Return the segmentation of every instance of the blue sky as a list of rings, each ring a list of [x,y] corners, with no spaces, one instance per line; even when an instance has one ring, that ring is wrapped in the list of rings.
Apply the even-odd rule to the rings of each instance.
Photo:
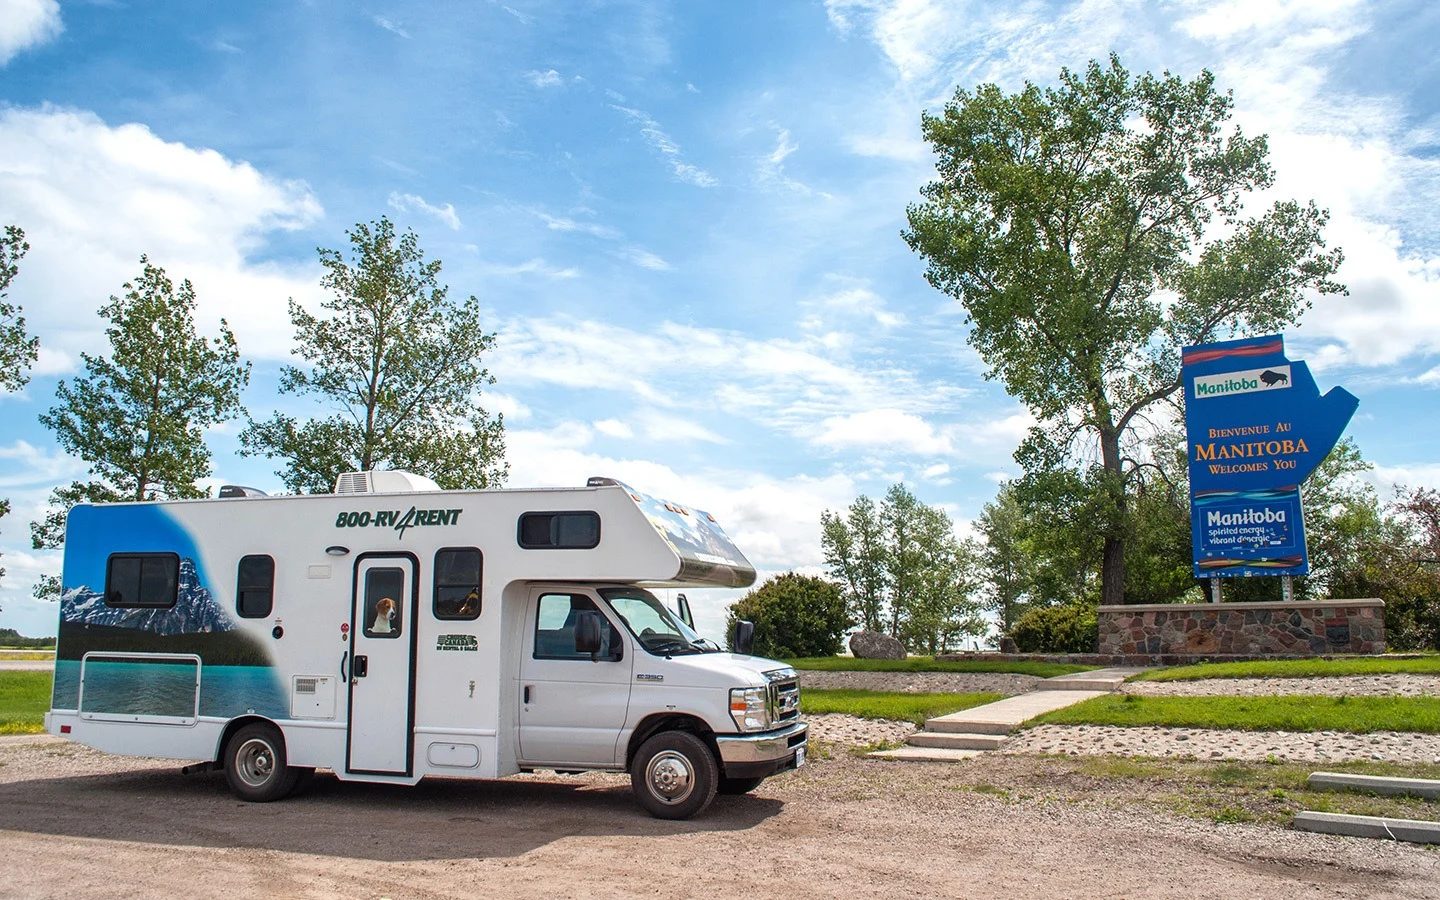
[[[1440,8],[1424,2],[1229,0],[1225,2],[943,2],[928,0],[685,3],[491,2],[412,4],[313,2],[198,4],[0,0],[0,223],[24,226],[32,247],[11,290],[43,344],[35,378],[21,394],[0,397],[0,491],[15,507],[0,524],[0,624],[34,634],[54,631],[55,606],[28,598],[36,576],[59,570],[57,555],[30,551],[27,523],[41,514],[50,487],[85,475],[36,422],[83,353],[105,347],[97,308],[137,271],[141,252],[197,287],[203,328],[227,317],[256,372],[245,401],[253,413],[314,411],[274,393],[291,341],[285,298],[319,304],[317,246],[342,247],[345,227],[383,215],[415,230],[454,293],[478,296],[498,337],[486,407],[506,413],[513,486],[576,484],[599,473],[713,512],[762,572],[820,566],[818,515],[904,479],[924,501],[944,505],[963,530],[1015,466],[1010,456],[1029,421],[968,348],[959,306],[924,283],[921,263],[900,240],[905,208],[934,170],[918,121],[961,87],[994,80],[1011,90],[1116,50],[1131,70],[1215,71],[1247,133],[1269,133],[1279,196],[1313,198],[1333,212],[1329,239],[1345,248],[1349,298],[1324,298],[1286,338],[1291,357],[1308,359],[1323,389],[1340,382],[1362,399],[1350,432],[1376,466],[1375,483],[1439,484],[1440,254]],[[237,457],[234,423],[210,433],[218,480],[278,489],[271,463]],[[697,605],[702,626],[717,632],[729,594],[714,591]]]

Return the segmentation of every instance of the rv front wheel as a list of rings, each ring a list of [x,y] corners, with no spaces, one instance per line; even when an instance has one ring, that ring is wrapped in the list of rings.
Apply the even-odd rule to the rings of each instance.
[[[698,814],[710,805],[715,795],[719,778],[718,765],[708,746],[699,738],[687,732],[669,731],[655,735],[645,742],[636,754],[632,767],[632,789],[639,803],[654,816],[666,819],[686,819]]]
[[[231,738],[226,747],[225,772],[232,792],[241,799],[252,802],[267,802],[283,798],[295,789],[303,774],[302,770],[287,765],[283,737],[277,728],[267,724],[254,723],[240,728]]]

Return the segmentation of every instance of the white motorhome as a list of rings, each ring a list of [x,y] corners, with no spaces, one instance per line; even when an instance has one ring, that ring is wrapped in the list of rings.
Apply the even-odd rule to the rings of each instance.
[[[344,474],[332,495],[267,497],[245,488],[224,489],[220,499],[76,506],[67,520],[54,693],[46,730],[111,753],[196,760],[189,769],[223,768],[234,793],[249,801],[283,798],[317,767],[330,768],[340,780],[413,784],[425,776],[495,778],[532,769],[629,771],[637,800],[655,816],[686,819],[706,808],[717,792],[746,793],[772,774],[804,765],[807,741],[795,671],[781,663],[748,655],[748,623],[741,623],[735,654],[697,636],[685,603],[677,616],[648,589],[750,585],[756,573],[711,515],[650,497],[610,479],[592,478],[584,488],[439,492],[430,480],[396,471]]]

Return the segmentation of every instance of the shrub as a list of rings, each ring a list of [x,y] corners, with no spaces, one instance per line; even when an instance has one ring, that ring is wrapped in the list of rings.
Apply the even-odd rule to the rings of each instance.
[[[853,624],[847,615],[844,600],[837,586],[825,579],[790,572],[775,576],[747,594],[730,607],[727,620],[727,642],[731,639],[735,622],[744,619],[755,623],[754,652],[758,655],[781,658],[832,656],[842,651],[842,635]]]
[[[1094,653],[1098,644],[1098,618],[1096,608],[1086,605],[1068,604],[1059,606],[1034,608],[1023,614],[1012,629],[1009,636],[1014,640],[1019,651],[1029,653]]]

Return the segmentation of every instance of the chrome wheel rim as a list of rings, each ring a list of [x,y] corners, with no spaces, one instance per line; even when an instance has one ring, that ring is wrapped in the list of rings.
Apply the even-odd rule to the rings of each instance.
[[[240,779],[246,784],[252,787],[260,787],[266,784],[274,774],[276,761],[274,748],[265,740],[253,737],[240,746],[236,756],[236,772]]]
[[[660,801],[668,805],[683,803],[693,792],[695,784],[694,771],[689,760],[681,753],[671,750],[665,750],[652,757],[646,768],[646,780],[653,795]]]

